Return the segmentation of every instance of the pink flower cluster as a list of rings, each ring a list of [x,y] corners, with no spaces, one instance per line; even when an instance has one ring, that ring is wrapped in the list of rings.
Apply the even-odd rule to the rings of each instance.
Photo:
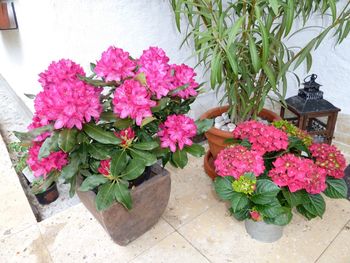
[[[152,116],[151,107],[155,107],[156,103],[155,101],[151,100],[150,95],[145,87],[141,85],[138,81],[132,79],[128,80],[125,80],[124,83],[115,90],[113,101],[114,109],[114,113],[119,117],[123,119],[129,117],[136,120],[136,124],[140,127],[144,118]]]
[[[299,190],[304,189],[309,193],[313,194],[317,194],[324,191],[326,188],[326,171],[315,164],[312,160],[296,156],[292,154],[286,154],[276,159],[273,163],[274,168],[270,170],[269,175],[272,179],[275,184],[282,187],[287,186],[291,192],[295,192]]]
[[[128,147],[132,143],[135,136],[135,134],[134,130],[130,127],[128,128],[114,133],[116,136],[117,137],[121,139],[120,147]]]
[[[30,130],[31,130],[42,127],[49,124],[47,120],[40,120],[38,116],[33,116],[32,123],[27,127],[29,131]],[[35,142],[39,142],[43,141],[52,134],[50,133],[52,132],[47,131],[49,132],[44,132],[36,137],[34,140]]]
[[[188,86],[172,95],[177,96],[181,98],[187,99],[191,96],[196,96],[197,94],[196,88],[198,87],[198,83],[195,82],[194,78],[196,75],[193,69],[184,64],[178,65],[168,65],[169,59],[161,48],[155,47],[150,47],[149,49],[144,51],[138,62],[140,66],[140,72],[145,73],[147,83],[151,92],[159,99],[164,96],[168,95],[169,92],[177,88],[186,85]]]
[[[258,176],[264,172],[265,168],[263,159],[261,154],[255,151],[251,151],[244,147],[240,145],[235,146],[226,148],[220,151],[214,163],[215,165],[217,174],[221,176],[232,176],[236,179],[245,174],[251,172]]]
[[[85,75],[83,69],[72,61],[63,59],[57,62],[53,62],[45,72],[41,73],[39,81],[43,87],[43,91],[38,94],[35,99],[34,106],[36,111],[35,116],[41,123],[48,123],[51,121],[55,121],[54,128],[59,129],[65,127],[70,128],[77,127],[78,129],[82,129],[82,124],[90,121],[92,117],[98,119],[102,110],[102,107],[99,100],[99,97],[101,90],[93,87],[80,80],[77,75]]]
[[[30,168],[33,172],[34,176],[38,177],[42,176],[46,179],[47,174],[54,170],[56,170],[61,171],[64,166],[68,163],[67,158],[67,154],[62,151],[55,152],[51,153],[48,157],[42,158],[40,161],[38,157],[42,143],[34,143],[32,147],[29,149],[27,163]]]
[[[312,144],[309,149],[312,155],[316,160],[316,164],[321,167],[325,169],[327,174],[328,175],[333,177],[339,179],[344,177],[344,171],[346,167],[346,162],[344,157],[342,153],[334,146],[326,144]]]
[[[169,147],[172,152],[176,152],[177,146],[181,151],[185,145],[192,146],[192,142],[191,138],[196,135],[197,127],[192,119],[184,115],[178,115],[172,114],[174,115],[169,115],[164,123],[160,125],[160,130],[158,133],[161,143],[161,148],[165,148]]]
[[[122,50],[122,49],[111,46],[107,50],[102,53],[101,60],[97,61],[96,66],[94,70],[98,77],[99,76],[105,78],[105,81],[119,81],[125,78],[134,76],[134,71],[136,67],[136,62],[129,57],[129,53]]]
[[[100,165],[98,169],[98,172],[103,175],[107,177],[110,175],[110,169],[111,159],[106,159],[108,160],[102,160],[100,163]]]
[[[170,70],[172,70],[173,74],[174,74],[171,80],[172,90],[182,86],[187,85],[187,87],[175,93],[174,96],[177,96],[186,99],[192,96],[196,96],[197,94],[196,88],[198,87],[198,83],[197,82],[196,83],[194,78],[196,74],[192,68],[184,64],[178,65],[174,65],[176,64],[170,66]]]
[[[238,125],[233,132],[233,136],[237,139],[247,139],[252,145],[252,150],[256,151],[262,154],[275,151],[283,150],[287,149],[288,145],[288,137],[286,133],[272,126],[266,125],[260,122],[252,120],[253,121],[247,121],[242,123]]]

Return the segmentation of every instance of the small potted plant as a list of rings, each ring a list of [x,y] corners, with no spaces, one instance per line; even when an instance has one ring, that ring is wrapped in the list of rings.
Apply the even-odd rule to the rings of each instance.
[[[71,184],[70,194],[73,195],[76,189],[80,199],[106,230],[115,242],[121,245],[126,245],[152,227],[159,219],[167,204],[170,192],[170,174],[159,166],[170,162],[173,166],[183,168],[188,162],[187,153],[198,156],[205,154],[203,147],[192,142],[192,138],[206,129],[207,122],[195,121],[185,115],[189,110],[198,93],[199,86],[194,79],[195,75],[193,69],[184,64],[178,65],[168,63],[169,59],[163,50],[157,47],[150,47],[137,59],[132,58],[127,51],[114,47],[109,47],[95,64],[91,64],[92,74],[88,77],[80,66],[69,59],[63,59],[50,65],[47,70],[40,74],[40,82],[44,89],[35,97],[34,105],[36,111],[28,133],[16,133],[19,139],[30,145],[27,163],[36,176],[47,180],[51,173],[57,173]]]
[[[226,148],[219,153],[215,163],[216,170],[219,176],[215,180],[215,189],[220,199],[229,201],[231,214],[238,220],[245,220],[246,229],[249,235],[258,240],[266,242],[272,242],[278,240],[282,235],[283,226],[287,225],[292,220],[292,208],[310,220],[318,216],[322,218],[326,207],[322,194],[331,198],[347,198],[347,186],[343,178],[346,165],[344,157],[336,147],[326,144],[313,144],[309,135],[286,121],[279,121],[269,125],[254,121],[246,121],[237,126],[233,134],[235,144]]]

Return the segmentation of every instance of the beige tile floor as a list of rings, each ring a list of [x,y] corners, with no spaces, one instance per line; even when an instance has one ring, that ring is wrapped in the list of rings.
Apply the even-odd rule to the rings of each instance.
[[[0,141],[0,199],[0,263],[15,262],[57,262],[68,263],[72,262],[135,263],[182,263],[235,262],[240,263],[267,262],[271,263],[292,262],[346,263],[350,262],[350,202],[346,200],[327,200],[327,210],[323,219],[308,221],[297,215],[294,216],[292,223],[285,227],[284,236],[277,242],[270,244],[261,243],[251,239],[246,233],[242,222],[238,222],[228,215],[224,203],[218,201],[213,190],[211,181],[205,174],[202,168],[202,159],[190,158],[190,164],[183,171],[170,168],[172,180],[172,191],[168,206],[163,216],[151,230],[126,247],[121,247],[112,242],[103,229],[80,203],[37,224],[25,196],[13,171],[4,145]]]

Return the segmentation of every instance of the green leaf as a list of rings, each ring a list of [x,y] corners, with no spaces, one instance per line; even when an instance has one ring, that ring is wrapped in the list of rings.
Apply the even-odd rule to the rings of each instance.
[[[231,177],[216,177],[214,183],[215,190],[220,199],[225,200],[231,200],[234,192],[232,186],[232,181],[233,181]]]
[[[89,176],[84,180],[79,188],[80,191],[88,191],[93,189],[98,186],[107,182],[108,182],[108,178],[102,175],[93,175]]]
[[[84,130],[87,134],[89,136],[93,139],[101,143],[105,144],[109,144],[118,145],[121,141],[120,139],[115,136],[113,132],[109,132],[104,130],[98,126],[97,126],[93,124],[85,124],[84,126]]]
[[[236,38],[237,33],[246,17],[245,15],[241,17],[236,21],[235,22],[229,30],[228,35],[229,33],[229,36],[227,44],[228,47],[233,43]]]
[[[327,186],[326,190],[324,192],[325,195],[331,198],[346,198],[348,190],[346,182],[345,183],[344,179],[337,179],[329,177],[328,176],[326,182]]]
[[[278,215],[272,218],[270,218],[269,223],[273,223],[273,224],[282,226],[286,225],[291,221],[292,217],[292,213],[290,208],[284,207],[280,207]]]
[[[172,154],[172,161],[179,167],[183,169],[187,164],[188,162],[187,154],[185,150],[178,150]]]
[[[334,0],[328,0],[329,5],[331,10],[333,20],[333,24],[334,23],[337,17],[336,4]]]
[[[285,36],[287,36],[290,32],[291,31],[294,19],[294,0],[289,0],[288,2],[287,0],[287,5],[285,13],[286,13],[285,16],[286,19],[285,24]]]
[[[100,119],[106,121],[115,121],[119,118],[117,118],[115,113],[111,111],[106,111],[108,112],[102,112],[100,116]]]
[[[262,39],[262,65],[264,65],[267,63],[269,55],[269,47],[270,49],[269,42],[269,36],[268,32],[266,28],[260,19],[258,21]]]
[[[77,176],[76,175],[72,177],[67,181],[70,183],[69,196],[71,198],[73,197],[75,193],[76,187]]]
[[[65,152],[69,152],[73,149],[76,144],[76,140],[78,132],[78,130],[74,128],[70,129],[63,129],[59,134],[58,142],[58,146]]]
[[[279,5],[278,0],[269,0],[269,5],[270,5],[272,9],[275,14],[275,15],[279,15],[278,14]]]
[[[282,193],[285,198],[290,206],[293,207],[295,207],[299,205],[304,203],[307,197],[307,196],[306,192],[302,190],[291,193],[288,189],[284,188],[282,188]]]
[[[154,117],[146,117],[146,118],[142,120],[141,127],[141,128],[155,120],[157,119]]]
[[[49,156],[51,152],[57,151],[58,149],[58,133],[53,133],[50,137],[46,138],[46,139],[42,145],[41,145],[38,156],[39,160],[41,160],[41,159]]]
[[[276,79],[274,74],[273,73],[271,66],[267,64],[264,64],[263,67],[262,67],[272,87],[276,87]]]
[[[129,118],[124,118],[126,119],[117,119],[115,123],[114,122],[114,127],[116,127],[118,129],[122,130],[127,128],[133,125],[133,120]]]
[[[134,77],[141,85],[146,86],[147,86],[147,83],[145,74],[142,72],[138,74]]]
[[[237,192],[233,192],[232,195],[231,202],[231,206],[234,213],[248,207],[249,203],[249,199],[248,199],[247,195],[246,195],[242,193]]]
[[[128,185],[122,184],[122,183],[117,181],[115,185],[114,186],[114,193],[115,199],[123,205],[126,209],[130,210],[132,207],[132,201],[130,191],[128,188]]]
[[[242,221],[249,218],[249,209],[243,209],[236,212],[233,212],[233,210],[231,207],[229,210],[234,217],[239,221]]]
[[[134,158],[139,160],[143,162],[146,166],[150,166],[157,162],[157,159],[155,155],[151,153],[145,151],[129,148],[131,156]]]
[[[70,159],[70,163],[62,169],[61,173],[62,177],[66,180],[68,180],[71,178],[76,175],[79,169],[80,161],[79,157],[77,153],[73,153],[75,154],[72,154]]]
[[[296,208],[298,212],[308,219],[309,220],[310,220],[316,217],[318,215],[314,215],[310,213],[305,209],[303,205],[298,205]]]
[[[269,204],[275,201],[276,197],[280,190],[280,188],[275,184],[271,181],[267,179],[260,179],[262,180],[258,180],[256,185],[256,189],[251,198],[252,201],[257,204],[263,204],[261,205]]]
[[[325,202],[322,196],[319,194],[311,195],[313,194],[309,194],[307,195],[308,201],[308,203],[303,204],[303,206],[308,212],[321,218],[322,218],[323,215],[325,211]]]
[[[166,97],[162,98],[162,99],[158,101],[157,105],[155,107],[151,108],[152,112],[159,112],[165,108],[170,100],[170,98]]]
[[[133,144],[132,147],[140,150],[152,150],[158,147],[159,145],[159,143],[155,141],[151,141],[147,142],[144,142]]]
[[[227,58],[232,69],[234,73],[234,74],[238,74],[238,66],[237,59],[234,53],[235,52],[234,48],[227,49],[226,47],[225,51]]]
[[[97,143],[92,143],[88,145],[88,151],[90,155],[94,158],[98,160],[102,160],[109,159],[111,156],[109,149],[105,145]]]
[[[186,146],[185,148],[186,152],[196,157],[200,157],[204,155],[205,154],[205,150],[204,147],[198,144],[193,144],[190,146]]]
[[[14,135],[23,143],[27,143],[31,144],[34,139],[38,136],[45,132],[53,131],[54,129],[53,125],[51,124],[34,129],[33,129],[27,132],[21,132],[13,131]]]
[[[307,68],[307,72],[309,72],[311,68],[312,64],[312,56],[310,52],[309,54],[307,54],[306,58]]]
[[[138,177],[144,172],[145,168],[145,164],[136,159],[131,159],[125,170],[125,173],[122,174],[122,179],[124,180],[128,180],[128,181],[136,179]]]
[[[127,159],[127,155],[125,151],[126,150],[118,150],[117,152],[112,155],[111,166],[111,173],[113,176],[117,176],[124,170],[126,166],[128,161]]]
[[[96,205],[97,210],[100,211],[104,210],[110,207],[114,202],[114,187],[112,183],[109,182],[102,185],[98,188],[98,192],[95,199]]]
[[[202,120],[197,120],[195,123],[197,127],[197,135],[203,134],[203,133],[207,131],[212,127],[213,127],[214,120],[212,119],[206,119]]]
[[[255,72],[258,72],[261,66],[260,59],[259,61],[259,56],[257,50],[256,45],[251,35],[249,35],[249,50],[253,67]]]

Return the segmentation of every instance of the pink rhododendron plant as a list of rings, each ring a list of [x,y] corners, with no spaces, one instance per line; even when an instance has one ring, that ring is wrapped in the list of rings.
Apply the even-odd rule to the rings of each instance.
[[[43,176],[45,178],[50,172],[55,171],[61,171],[64,166],[68,163],[67,156],[68,158],[67,154],[62,151],[54,152],[50,153],[49,156],[40,159],[39,157],[39,153],[42,143],[34,143],[32,147],[29,150],[28,156],[27,163],[34,174],[37,177]]]
[[[276,122],[269,125],[255,121],[247,121],[238,125],[233,132],[233,140],[235,144],[220,151],[214,163],[218,176],[215,180],[215,189],[221,199],[230,201],[230,211],[235,218],[242,220],[249,218],[256,221],[261,220],[269,224],[284,225],[288,224],[292,217],[292,209],[294,208],[308,219],[322,216],[325,210],[325,203],[322,194],[332,198],[347,198],[347,186],[343,178],[346,165],[344,157],[335,146],[324,144],[310,144],[310,135],[285,121]]]
[[[182,150],[185,145],[191,146],[193,142],[192,142],[191,138],[196,135],[197,131],[197,127],[192,119],[183,115],[175,115],[175,114],[167,117],[166,121],[160,125],[160,130],[158,133],[161,143],[161,147],[165,148],[169,147],[172,152],[176,152],[177,149]]]
[[[38,177],[44,177],[44,183],[38,184],[37,192],[45,191],[47,187],[61,175],[71,186],[70,194],[76,190],[75,182],[81,184],[78,191],[88,191],[93,190],[97,193],[96,200],[96,209],[101,210],[106,209],[115,202],[120,202],[127,210],[132,208],[130,189],[148,179],[151,166],[157,165],[159,159],[164,166],[168,161],[175,167],[184,168],[188,163],[187,153],[198,157],[204,154],[204,147],[193,143],[192,138],[198,133],[204,132],[212,125],[211,121],[196,121],[185,115],[190,109],[190,105],[196,97],[198,85],[194,79],[196,75],[193,69],[183,64],[170,66],[168,57],[161,48],[151,47],[143,52],[140,58],[132,58],[128,52],[112,46],[105,51],[95,65],[91,64],[92,74],[86,75],[82,67],[67,58],[51,63],[46,71],[40,74],[39,81],[43,88],[34,100],[35,113],[27,133],[15,133],[21,141],[21,147],[29,147],[27,163],[30,170]],[[197,130],[197,123],[200,123],[201,130]]]

